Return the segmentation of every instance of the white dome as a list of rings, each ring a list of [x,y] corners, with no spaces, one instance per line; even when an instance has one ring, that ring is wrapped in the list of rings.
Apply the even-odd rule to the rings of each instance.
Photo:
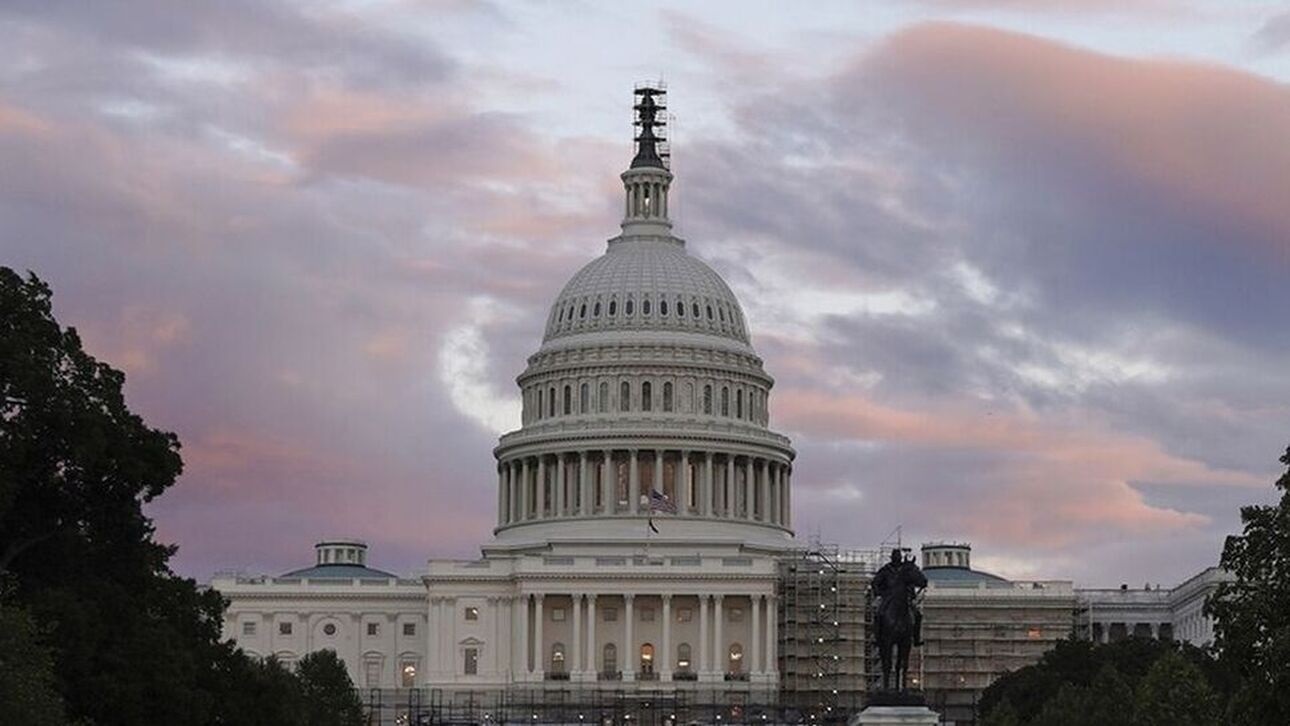
[[[749,340],[742,311],[736,298],[722,278],[704,262],[687,254],[683,242],[675,238],[617,238],[610,241],[608,251],[579,270],[565,286],[552,306],[545,332],[544,343],[566,336],[597,331],[632,331],[698,334],[723,338],[747,345]]]

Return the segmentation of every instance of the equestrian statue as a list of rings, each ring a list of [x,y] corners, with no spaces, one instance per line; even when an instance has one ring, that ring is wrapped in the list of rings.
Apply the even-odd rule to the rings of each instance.
[[[911,649],[914,645],[921,646],[921,615],[916,600],[929,581],[914,561],[907,560],[901,549],[892,549],[890,562],[881,567],[871,582],[870,589],[877,599],[874,615],[874,629],[882,667],[882,690],[887,691],[907,691],[907,674]],[[893,650],[895,654],[895,676],[893,684]]]

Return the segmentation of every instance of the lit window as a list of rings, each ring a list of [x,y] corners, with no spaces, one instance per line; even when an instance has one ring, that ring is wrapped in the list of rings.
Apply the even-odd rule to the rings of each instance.
[[[402,627],[402,632],[404,636],[415,636],[416,630],[416,624],[411,622],[407,623],[404,623]]]
[[[279,635],[292,635],[293,631],[293,624],[290,622],[279,622]]]
[[[742,645],[735,643],[729,647],[728,664],[728,672],[734,674],[738,674],[742,672],[742,660],[743,656]]]
[[[379,624],[374,622],[370,623],[367,623],[366,631],[368,636],[379,636]]]
[[[1027,633],[1027,637],[1030,639],[1040,639],[1042,635],[1040,628],[1030,628]]]
[[[678,671],[687,672],[691,669],[691,646],[687,643],[682,643],[678,645],[676,667]]]
[[[654,669],[654,647],[649,643],[643,643],[640,649],[640,672],[643,674],[652,674]]]
[[[464,608],[464,618],[468,621],[477,621],[479,618],[479,613],[478,608],[473,606]]]
[[[463,651],[463,673],[466,675],[477,675],[478,671],[478,648],[465,648]]]
[[[242,623],[242,636],[255,636],[257,633],[257,624],[252,621],[247,621]]]
[[[415,686],[416,682],[416,676],[417,668],[415,662],[404,662],[401,667],[401,686],[405,688],[411,688]]]

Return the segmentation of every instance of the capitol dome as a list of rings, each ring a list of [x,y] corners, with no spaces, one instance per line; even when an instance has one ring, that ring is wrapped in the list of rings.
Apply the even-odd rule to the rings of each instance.
[[[673,234],[669,213],[671,174],[655,130],[660,124],[652,96],[647,92],[638,106],[640,132],[632,165],[621,176],[625,191],[622,233],[608,241],[606,251],[577,271],[552,302],[541,345],[517,380],[523,399],[521,427],[502,436],[494,452],[498,460],[498,523],[494,548],[546,546],[559,541],[634,541],[646,536],[690,542],[723,542],[770,549],[791,546],[790,477],[794,452],[788,439],[770,429],[768,401],[773,382],[753,348],[742,309],[727,283]]]

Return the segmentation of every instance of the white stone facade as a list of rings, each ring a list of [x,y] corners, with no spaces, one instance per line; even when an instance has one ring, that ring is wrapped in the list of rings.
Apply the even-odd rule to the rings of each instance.
[[[1129,637],[1168,638],[1204,647],[1213,643],[1213,621],[1203,613],[1204,600],[1223,582],[1231,578],[1230,574],[1217,567],[1209,567],[1174,588],[1166,589],[1160,587],[1136,589],[1123,585],[1119,588],[1091,588],[1078,590],[1080,608],[1077,625],[1080,636],[1099,642],[1110,642]]]

